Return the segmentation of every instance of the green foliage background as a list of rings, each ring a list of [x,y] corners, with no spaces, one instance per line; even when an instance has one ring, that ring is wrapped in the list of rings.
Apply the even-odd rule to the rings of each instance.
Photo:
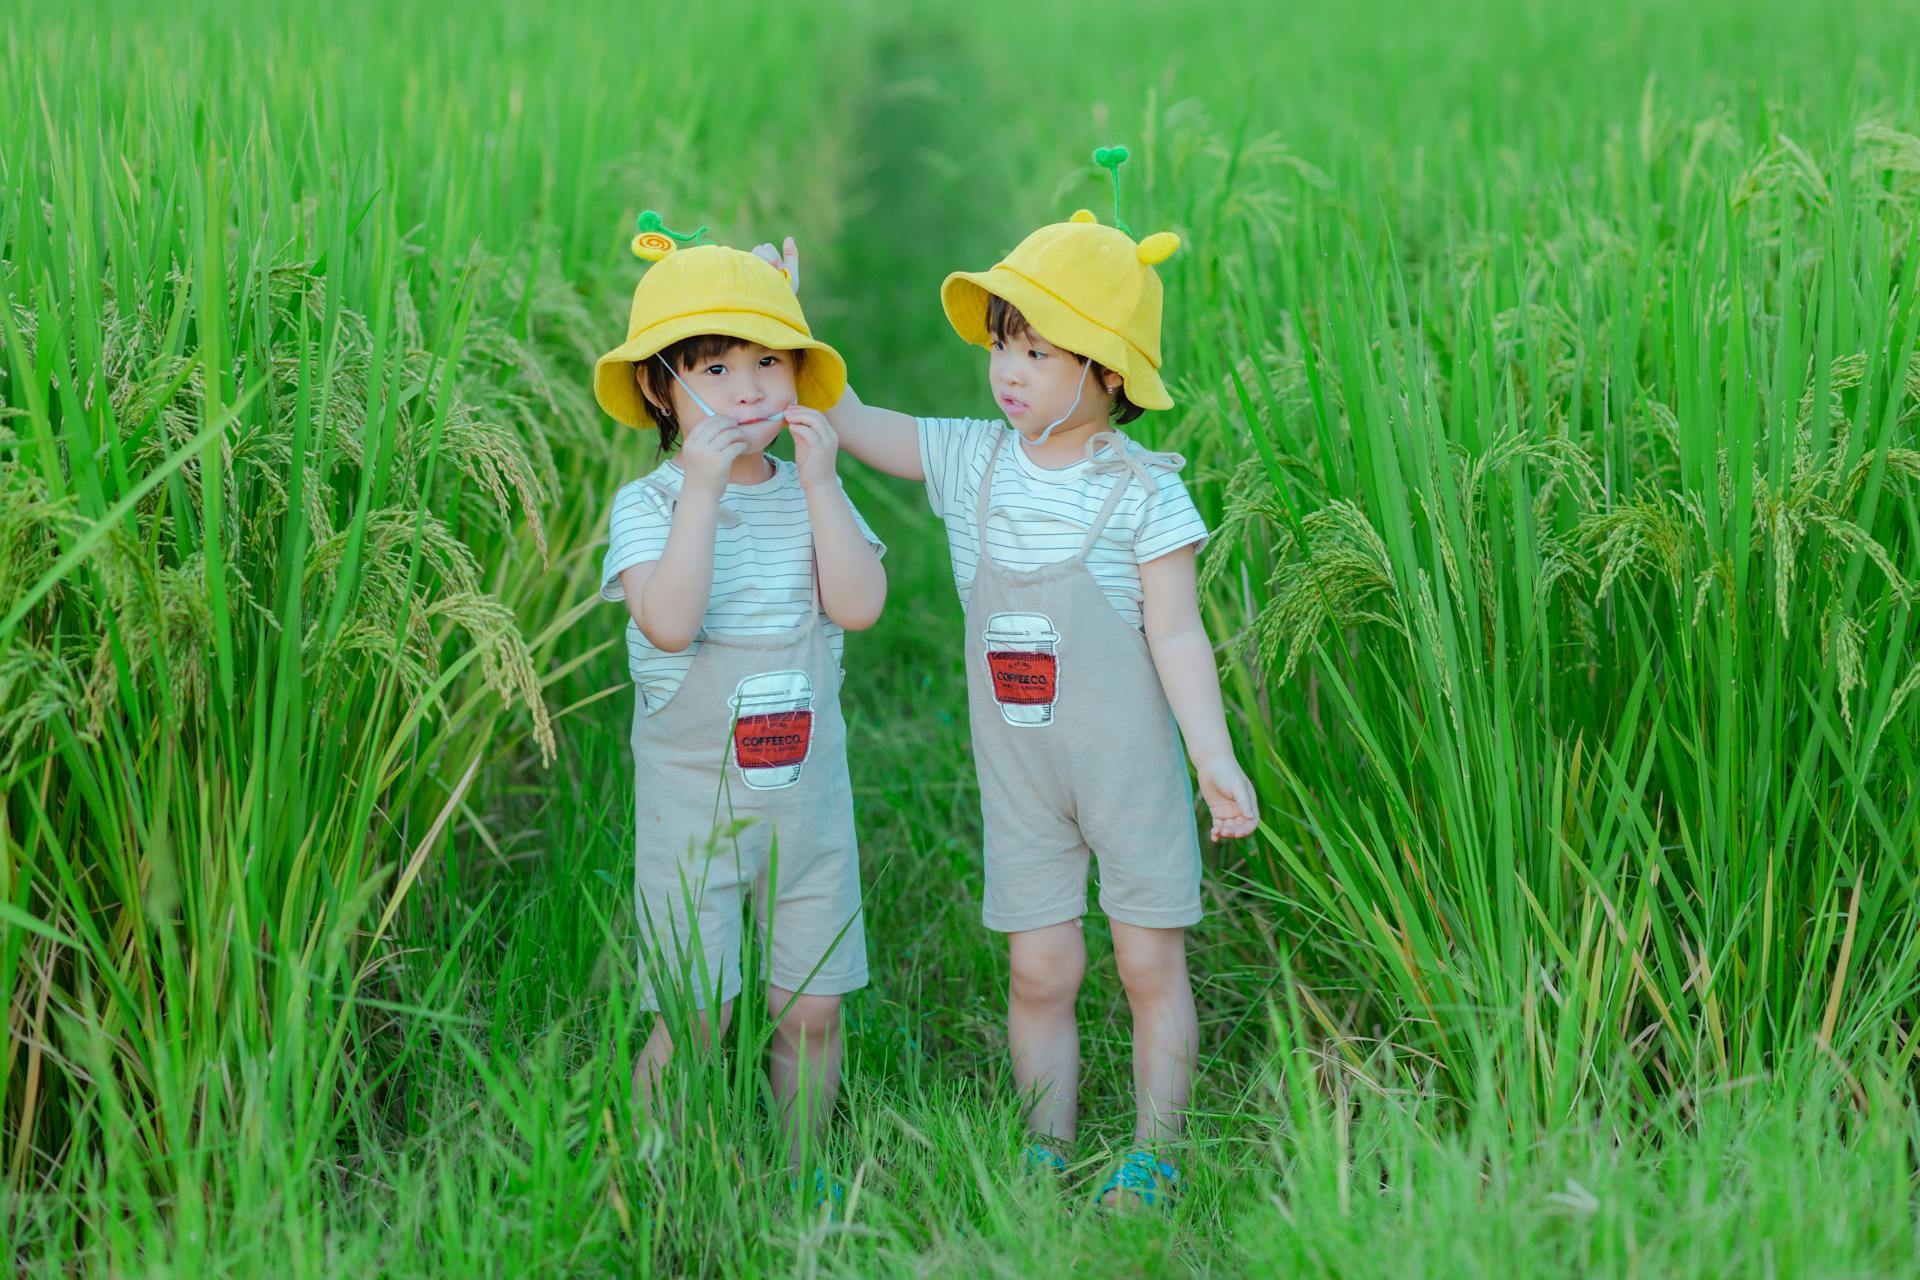
[[[10,6],[0,33],[0,983],[9,1029],[0,1081],[1,1230],[21,1271],[302,1275],[1509,1271],[1889,1273],[1915,1254],[1916,772],[1920,110],[1911,6],[1766,3],[1268,6],[608,7],[88,2],[59,11]],[[1142,439],[1179,450],[1216,535],[1204,566],[1233,728],[1265,803],[1259,839],[1209,853],[1210,921],[1193,936],[1205,1041],[1185,1203],[1172,1222],[1110,1222],[1079,1207],[1130,1116],[1125,1006],[1105,964],[1084,997],[1090,1133],[1066,1188],[1022,1182],[999,1024],[1004,952],[978,925],[978,841],[953,599],[938,531],[914,490],[842,470],[892,550],[890,615],[848,655],[875,987],[849,1003],[850,1085],[829,1162],[852,1186],[845,1222],[823,1222],[787,1190],[757,1092],[764,1018],[743,1017],[726,1054],[683,1067],[701,1121],[678,1142],[636,1132],[623,1089],[632,1051],[628,711],[615,614],[592,603],[608,501],[653,456],[593,409],[586,370],[623,325],[632,215],[651,206],[736,244],[799,235],[810,311],[869,399],[928,414],[987,413],[981,370],[939,317],[936,282],[1104,193],[1089,150],[1128,141],[1129,223],[1185,239],[1163,271],[1176,410],[1141,422]]]

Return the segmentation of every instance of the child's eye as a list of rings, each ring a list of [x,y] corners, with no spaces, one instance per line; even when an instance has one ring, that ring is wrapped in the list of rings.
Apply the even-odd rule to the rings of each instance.
[[[1047,353],[1036,349],[1030,349],[1029,352],[1030,357],[1036,359],[1045,359]]]
[[[760,363],[760,367],[774,367],[780,363],[780,357],[776,354],[770,354],[761,358]]]
[[[991,345],[992,350],[997,351],[1004,351],[1005,345],[1003,341],[996,338]]]
[[[725,374],[727,367],[723,364],[714,364],[706,367],[704,372],[709,376],[721,376]]]

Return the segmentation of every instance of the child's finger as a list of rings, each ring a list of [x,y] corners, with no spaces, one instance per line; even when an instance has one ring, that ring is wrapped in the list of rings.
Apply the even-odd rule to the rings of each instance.
[[[1223,840],[1243,838],[1251,833],[1257,826],[1257,819],[1244,816],[1232,816],[1223,818],[1216,818],[1212,825],[1211,838],[1216,842]]]
[[[797,293],[800,285],[800,269],[799,252],[795,238],[789,234],[784,240],[784,263],[792,289]]]
[[[1236,779],[1233,789],[1233,799],[1238,811],[1238,816],[1250,823],[1257,823],[1257,799],[1250,781],[1243,775]]]
[[[724,444],[735,442],[744,443],[745,437],[738,425],[730,419],[716,419],[700,424],[689,438],[689,443],[709,448],[717,448]]]

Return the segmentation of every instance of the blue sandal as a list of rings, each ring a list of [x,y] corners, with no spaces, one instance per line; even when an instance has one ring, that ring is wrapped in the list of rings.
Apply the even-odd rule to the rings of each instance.
[[[1026,1147],[1021,1154],[1021,1169],[1025,1174],[1045,1173],[1058,1175],[1068,1172],[1069,1164],[1065,1157],[1050,1147],[1035,1143]]]
[[[1151,1151],[1142,1150],[1127,1154],[1095,1195],[1095,1203],[1101,1207],[1122,1208],[1125,1201],[1119,1200],[1112,1206],[1106,1205],[1106,1196],[1117,1191],[1127,1192],[1137,1198],[1140,1204],[1150,1208],[1170,1209],[1182,1193],[1182,1182],[1179,1170],[1168,1162],[1158,1159]]]
[[[826,1207],[829,1221],[841,1222],[846,1194],[846,1187],[839,1179],[830,1177],[822,1168],[814,1168],[812,1185],[814,1212]],[[800,1178],[789,1178],[789,1191],[797,1197],[800,1192]]]

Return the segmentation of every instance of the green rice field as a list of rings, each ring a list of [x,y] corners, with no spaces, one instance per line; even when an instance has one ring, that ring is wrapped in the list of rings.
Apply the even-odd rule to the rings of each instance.
[[[537,3],[0,3],[0,1258],[30,1276],[1902,1276],[1920,1268],[1920,12],[1897,0],[1478,0],[1338,6],[1085,4],[541,5]],[[635,1007],[630,699],[618,609],[595,600],[611,496],[655,455],[593,404],[590,362],[623,336],[639,209],[739,246],[796,234],[813,329],[844,352],[863,398],[928,415],[990,414],[983,359],[948,329],[936,293],[947,270],[986,267],[1033,227],[1110,198],[1092,148],[1126,142],[1129,222],[1185,240],[1166,264],[1166,374],[1179,406],[1130,430],[1177,451],[1210,526],[1202,589],[1237,748],[1262,797],[1259,834],[1206,852],[1208,919],[1190,938],[1202,1034],[1183,1201],[1171,1216],[1097,1213],[1090,1192],[1132,1137],[1130,1027],[1101,917],[1089,917],[1081,1140],[1062,1184],[1020,1176],[1022,1127],[1005,1051],[1006,945],[979,924],[981,867],[957,597],[923,494],[841,458],[841,476],[889,546],[887,615],[848,643],[847,703],[874,983],[846,1003],[847,1082],[823,1160],[848,1191],[833,1217],[791,1189],[765,1095],[766,1018],[744,1009],[721,1051],[675,1064],[690,1122],[671,1136],[634,1113],[627,1076],[650,1022]]]

